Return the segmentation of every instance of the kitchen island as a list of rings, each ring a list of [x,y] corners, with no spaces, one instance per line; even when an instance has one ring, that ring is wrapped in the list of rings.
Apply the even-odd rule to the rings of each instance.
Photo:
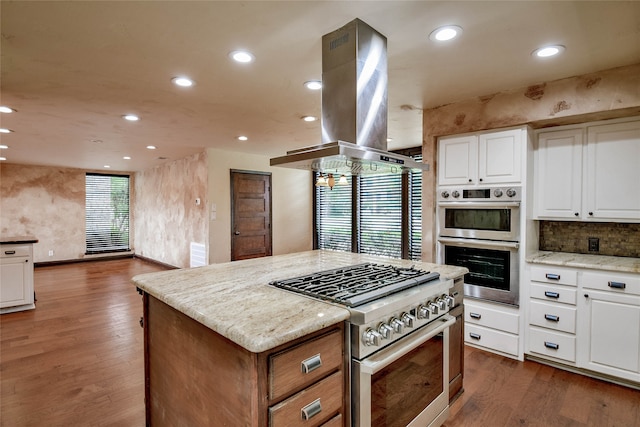
[[[33,244],[39,242],[34,236],[2,236],[0,239],[0,245],[2,249],[0,253],[0,314],[34,309],[35,305],[33,260]]]
[[[146,412],[148,425],[230,425],[237,426],[290,425],[291,419],[300,420],[300,408],[296,406],[305,394],[324,393],[322,415],[311,418],[302,425],[346,425],[347,414],[346,401],[348,363],[344,320],[349,319],[349,311],[341,307],[268,286],[269,282],[366,262],[416,268],[439,272],[443,278],[458,278],[467,271],[463,268],[334,251],[310,251],[301,253],[283,255],[135,276],[132,281],[144,295]],[[306,376],[300,373],[300,360],[310,360],[318,354],[322,355],[323,365]]]

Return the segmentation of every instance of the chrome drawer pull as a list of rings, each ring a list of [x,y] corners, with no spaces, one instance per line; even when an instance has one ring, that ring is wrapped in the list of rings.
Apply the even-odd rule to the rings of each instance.
[[[322,409],[320,401],[320,397],[318,399],[307,405],[301,409],[301,416],[303,420],[308,420],[314,416],[321,412]]]
[[[311,372],[321,367],[322,365],[320,354],[317,354],[301,362],[301,371],[306,374]]]
[[[474,339],[479,340],[481,339],[481,335],[476,333],[469,333],[470,338]]]
[[[559,322],[559,316],[556,315],[546,314],[544,316],[546,320],[554,321],[555,322]]]
[[[608,284],[609,287],[619,289],[625,289],[626,287],[626,283],[620,282],[609,281]]]
[[[17,252],[14,250],[8,250],[4,252],[6,255],[13,255]]]
[[[471,318],[476,319],[481,319],[481,314],[471,312],[469,315]]]
[[[544,295],[547,297],[557,299],[559,298],[559,293],[557,292],[545,291]]]
[[[550,349],[557,350],[559,349],[559,345],[555,343],[545,341],[544,343],[545,347]]]
[[[560,280],[560,275],[558,274],[548,273],[545,275],[547,279],[552,280]]]

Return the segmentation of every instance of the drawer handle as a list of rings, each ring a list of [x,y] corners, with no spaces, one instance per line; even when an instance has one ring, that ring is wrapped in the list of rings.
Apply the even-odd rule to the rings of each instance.
[[[307,374],[321,367],[322,365],[320,354],[317,354],[301,362],[301,369],[302,373]]]
[[[608,284],[609,287],[617,289],[625,289],[626,287],[626,283],[621,282],[609,281]]]
[[[481,314],[471,312],[470,314],[469,314],[471,318],[476,319],[481,319]]]
[[[477,340],[480,340],[481,339],[481,335],[476,333],[469,333],[470,338]]]
[[[560,280],[560,276],[559,274],[547,273],[545,274],[546,278],[550,280]]]
[[[3,253],[5,253],[5,255],[13,255],[17,252],[14,250],[7,250]]]
[[[546,314],[544,316],[546,320],[554,321],[555,322],[559,322],[559,316],[556,315]]]
[[[550,349],[557,350],[559,349],[559,345],[555,343],[545,341],[544,343],[545,347]]]
[[[322,409],[320,399],[319,397],[318,399],[312,402],[301,409],[301,416],[304,421],[311,419],[314,416],[321,412]]]
[[[544,295],[547,297],[557,299],[559,298],[559,294],[558,292],[546,291],[545,291]]]

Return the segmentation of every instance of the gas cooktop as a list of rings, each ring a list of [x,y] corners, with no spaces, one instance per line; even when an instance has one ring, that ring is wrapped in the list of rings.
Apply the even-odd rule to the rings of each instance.
[[[412,267],[406,268],[370,263],[365,263],[356,265],[327,270],[289,279],[273,281],[270,285],[298,293],[351,307],[355,307],[400,291],[438,279],[441,275],[436,272],[426,272]]]

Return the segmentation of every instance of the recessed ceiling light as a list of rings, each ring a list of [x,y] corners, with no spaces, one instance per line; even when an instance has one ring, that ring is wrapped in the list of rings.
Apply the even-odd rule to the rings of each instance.
[[[150,145],[149,144],[146,148],[151,150],[155,150],[156,148],[156,146]]]
[[[253,62],[255,58],[254,55],[249,52],[245,51],[243,51],[237,50],[239,51],[234,51],[229,54],[231,58],[237,62],[244,63],[248,63]]]
[[[312,122],[317,120],[317,118],[313,116],[306,116],[302,117],[303,120],[307,122]]]
[[[387,142],[392,142],[393,140],[393,138],[387,138]]]
[[[91,142],[96,143],[102,143],[103,141],[99,139],[92,139]]]
[[[2,144],[0,145],[0,149],[8,149],[9,147],[9,146]]]
[[[0,133],[11,133],[15,131],[5,128],[0,128]]]
[[[565,47],[561,45],[552,45],[550,46],[545,46],[537,49],[532,52],[532,55],[537,57],[544,58],[548,57],[555,56],[561,53],[565,50]]]
[[[4,157],[0,157],[0,161],[5,161],[8,160]]]
[[[318,90],[322,88],[322,82],[317,80],[312,80],[304,83],[304,86],[309,89],[312,90]]]
[[[450,40],[458,36],[463,31],[461,27],[456,25],[449,25],[441,27],[436,29],[430,33],[429,38],[434,41],[445,41]]]
[[[171,80],[175,85],[183,87],[190,87],[194,85],[194,81],[186,77],[181,76],[183,77],[175,77]]]
[[[139,119],[140,118],[136,115],[132,114],[126,114],[128,115],[123,115],[123,117],[125,120],[132,121],[138,121]]]
[[[6,106],[0,106],[0,113],[11,113],[16,112],[16,110]]]
[[[104,168],[109,168],[112,166],[108,165],[104,165]]]
[[[240,135],[242,136],[238,136],[237,139],[241,141],[247,141],[248,139],[248,137],[246,136]]]
[[[123,159],[125,160],[129,160],[132,158],[129,156],[124,156]]]

